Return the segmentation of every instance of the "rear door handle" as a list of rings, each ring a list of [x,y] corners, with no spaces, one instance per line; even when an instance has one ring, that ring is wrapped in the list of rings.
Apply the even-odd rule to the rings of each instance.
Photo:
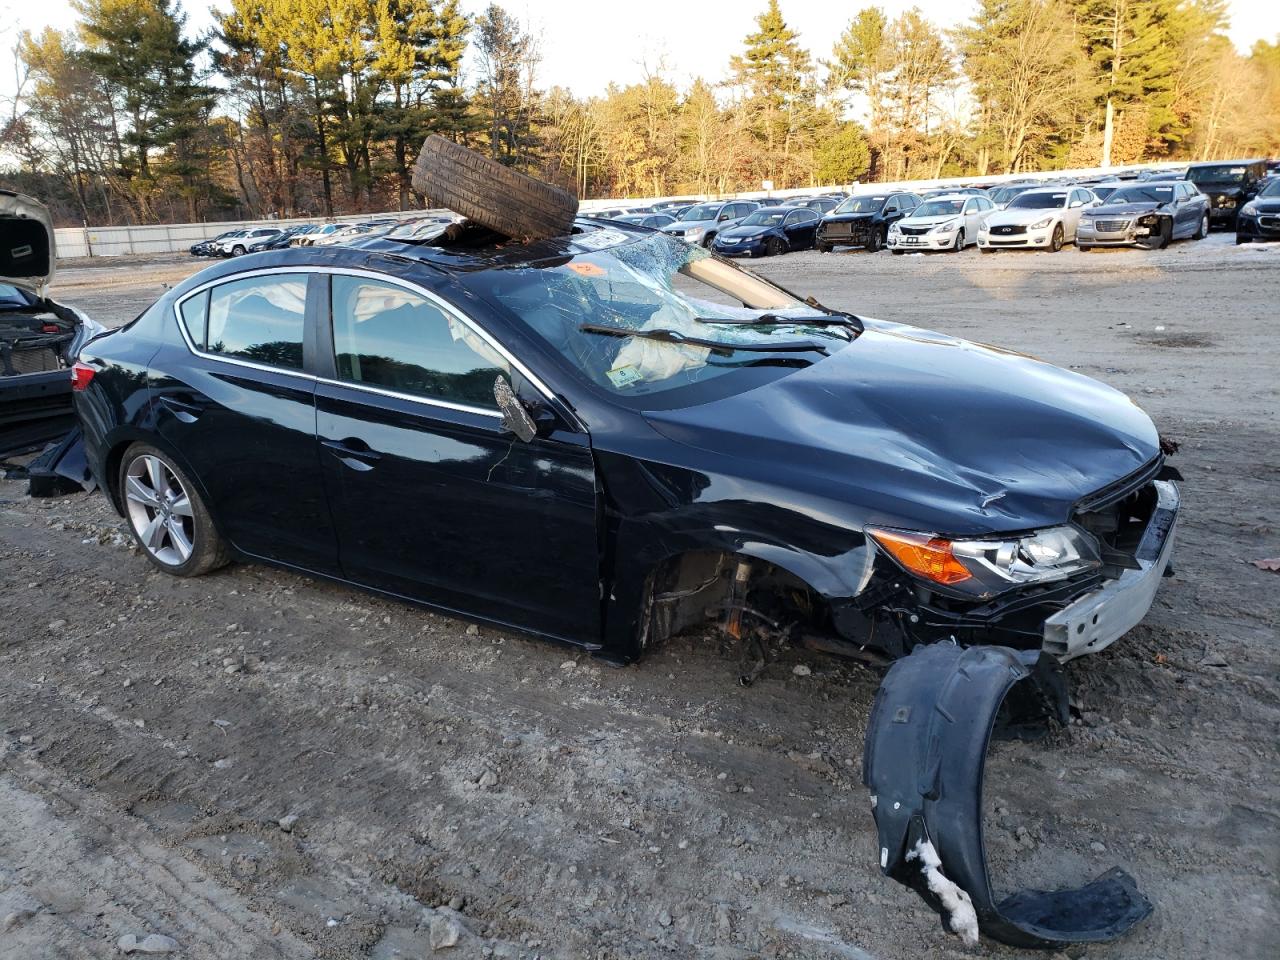
[[[350,437],[339,440],[322,440],[321,445],[332,452],[342,463],[352,469],[363,472],[370,471],[381,458],[381,454],[369,448],[368,444],[358,438]]]

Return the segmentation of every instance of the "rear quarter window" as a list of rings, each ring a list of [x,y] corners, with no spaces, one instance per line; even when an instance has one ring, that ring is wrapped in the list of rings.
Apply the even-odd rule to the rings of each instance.
[[[308,274],[256,276],[228,282],[210,289],[206,325],[207,329],[205,349],[209,352],[290,369],[302,369],[307,281]]]
[[[179,310],[182,321],[189,337],[196,346],[203,350],[206,345],[209,291],[205,290],[181,302]]]

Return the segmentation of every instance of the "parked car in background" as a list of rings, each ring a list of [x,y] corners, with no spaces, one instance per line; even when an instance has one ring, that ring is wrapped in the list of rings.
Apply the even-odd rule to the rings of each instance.
[[[1085,208],[1097,202],[1089,190],[1083,187],[1060,186],[1031,189],[1013,198],[1005,209],[991,213],[978,234],[978,248],[986,254],[1001,249],[1026,248],[1058,252],[1064,244],[1075,239],[1077,225]]]
[[[1160,250],[1174,240],[1187,238],[1202,239],[1209,231],[1209,200],[1187,181],[1149,181],[1120,186],[1102,204],[1086,207],[1077,225],[1076,244],[1084,252],[1095,246],[1131,246]]]
[[[293,238],[310,229],[309,223],[287,227],[282,230],[273,237],[269,238],[255,249],[259,251],[282,249],[291,245]]]
[[[378,218],[340,225],[340,229],[331,232],[315,240],[313,244],[318,246],[343,244],[348,243],[379,230],[390,229],[398,225],[398,221],[390,218]]]
[[[1238,209],[1256,196],[1262,179],[1266,174],[1266,161],[1261,159],[1193,163],[1187,170],[1186,178],[1211,199],[1211,224],[1235,228]]]
[[[649,211],[656,213],[664,213],[676,217],[680,211],[696,204],[698,201],[686,200],[671,200],[669,201],[663,201],[653,204]]]
[[[1168,170],[1153,172],[1147,177],[1143,179],[1143,182],[1166,182],[1186,179],[1186,170],[1178,169],[1180,170]]]
[[[32,197],[0,189],[0,458],[33,450],[62,437],[76,425],[72,399],[72,363],[77,351],[103,329],[80,311],[49,298],[48,291],[56,270],[56,249],[54,227],[46,205]],[[19,564],[16,560],[4,564],[10,595]]]
[[[629,214],[616,218],[620,222],[647,227],[653,229],[659,229],[675,222],[675,217],[665,213],[650,213]]]
[[[277,227],[256,227],[240,231],[237,236],[223,240],[215,244],[215,254],[222,256],[240,256],[258,249],[269,240],[279,235],[282,231]]]
[[[1037,184],[1024,183],[1020,184],[1006,185],[995,188],[988,192],[988,197],[998,209],[1004,209],[1012,199],[1022,193],[1035,188]]]
[[[918,194],[922,200],[926,200],[960,195],[973,196],[986,196],[988,191],[975,187],[950,187],[946,188],[935,188]]]
[[[421,240],[437,234],[459,219],[458,217],[439,214],[431,214],[425,216],[417,217],[397,223],[386,235],[394,239],[415,240]]]
[[[676,221],[662,228],[665,233],[705,247],[709,246],[721,229],[735,224],[761,205],[754,201],[736,200],[732,201],[714,201],[695,205],[682,211]]]
[[[315,224],[296,235],[291,242],[291,246],[312,246],[320,239],[327,237],[341,229],[345,225],[337,223]]]
[[[923,201],[910,214],[890,226],[887,238],[887,246],[896,256],[911,251],[944,250],[958,251],[975,242],[984,220],[996,209],[990,199],[983,195],[951,194]]]
[[[799,205],[813,211],[821,216],[832,211],[845,197],[822,196],[810,199]]]
[[[214,256],[218,244],[225,240],[240,236],[246,231],[242,229],[222,233],[214,237],[199,241],[189,248],[189,253],[194,256]]]
[[[812,247],[819,219],[818,213],[804,206],[771,206],[758,208],[735,225],[721,230],[711,244],[711,249],[725,256],[769,256]]]
[[[821,252],[829,252],[836,246],[861,246],[871,252],[880,251],[886,242],[890,225],[908,215],[920,204],[920,198],[912,193],[899,191],[856,194],[843,201],[820,221],[815,239],[815,246]]]
[[[1087,186],[1097,199],[1105,201],[1116,189],[1126,185],[1129,181],[1124,181],[1116,179],[1110,179]]]
[[[1258,194],[1255,198],[1245,203],[1238,212],[1236,223],[1236,243],[1241,244],[1257,241],[1269,241],[1280,240],[1280,178],[1273,178]]]

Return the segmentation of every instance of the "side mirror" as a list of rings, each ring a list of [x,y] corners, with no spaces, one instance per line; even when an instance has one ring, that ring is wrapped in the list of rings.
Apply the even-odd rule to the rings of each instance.
[[[494,382],[494,396],[502,416],[502,427],[515,435],[523,442],[530,442],[537,436],[537,425],[528,410],[516,395],[510,384],[505,377],[499,375]]]

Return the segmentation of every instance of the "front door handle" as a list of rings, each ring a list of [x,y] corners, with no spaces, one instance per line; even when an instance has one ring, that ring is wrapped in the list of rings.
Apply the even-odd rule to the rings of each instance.
[[[381,454],[371,449],[365,441],[354,437],[349,437],[341,440],[322,440],[321,445],[332,452],[342,463],[352,469],[362,472],[366,472],[373,469],[374,465],[381,459]]]

